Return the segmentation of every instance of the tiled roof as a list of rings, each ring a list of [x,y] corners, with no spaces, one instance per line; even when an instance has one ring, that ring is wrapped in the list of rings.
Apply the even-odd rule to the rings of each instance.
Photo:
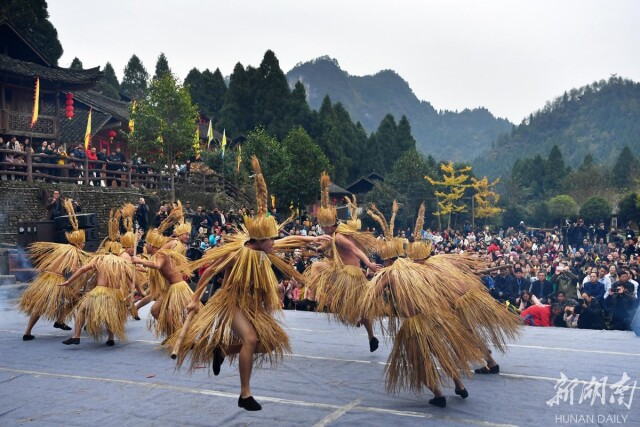
[[[3,73],[16,76],[33,78],[40,77],[41,87],[64,85],[67,90],[72,90],[93,87],[102,76],[103,74],[98,67],[86,70],[75,70],[56,67],[49,67],[35,63],[18,60],[10,57],[6,55],[0,54],[0,73]]]
[[[351,195],[352,193],[341,187],[332,182],[330,183],[329,192],[331,194],[336,194]]]
[[[130,118],[131,103],[120,101],[110,98],[92,90],[87,91],[79,91],[73,92],[74,98],[84,103],[93,107],[94,111],[97,110],[110,114],[115,117],[115,118],[124,122],[128,122]]]
[[[60,130],[59,139],[59,143],[76,143],[83,142],[86,130],[89,110],[87,106],[77,102],[74,106],[74,115],[72,119],[65,118],[65,110],[61,108],[59,119]],[[95,135],[113,116],[94,109],[92,113],[92,125],[91,136]]]

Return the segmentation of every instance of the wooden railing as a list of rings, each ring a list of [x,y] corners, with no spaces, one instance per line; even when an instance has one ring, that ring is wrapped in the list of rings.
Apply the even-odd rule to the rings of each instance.
[[[216,192],[222,190],[231,197],[240,198],[249,204],[250,200],[239,188],[219,174],[212,172],[205,174],[198,172],[192,172],[188,175],[179,175],[175,171],[159,170],[150,165],[97,160],[81,159],[73,157],[62,157],[58,155],[37,153],[33,154],[14,150],[0,149],[0,176],[5,175],[7,180],[21,180],[31,182],[35,180],[42,180],[48,182],[63,182],[106,187],[131,187],[166,190],[170,189],[170,173],[174,173],[174,179],[175,183],[191,184],[196,186],[204,192]]]

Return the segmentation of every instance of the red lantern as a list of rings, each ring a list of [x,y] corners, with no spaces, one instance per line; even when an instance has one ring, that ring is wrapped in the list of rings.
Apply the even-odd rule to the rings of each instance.
[[[73,98],[73,94],[71,93],[66,93],[66,103],[65,101],[66,107],[66,115],[67,119],[72,119],[74,115],[74,111],[73,102],[74,104]]]
[[[113,140],[117,135],[116,131],[112,130],[109,130],[107,134],[111,142]]]

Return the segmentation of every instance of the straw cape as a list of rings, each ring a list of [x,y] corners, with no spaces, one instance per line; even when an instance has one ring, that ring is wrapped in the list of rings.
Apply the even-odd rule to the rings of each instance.
[[[134,230],[134,217],[136,209],[135,205],[128,203],[121,207],[122,216],[122,222],[126,232],[120,236],[120,242],[123,249],[127,249],[132,248],[137,245],[137,239]],[[144,290],[148,282],[148,272],[146,268],[134,267],[136,277],[135,280],[135,284],[138,289]]]
[[[69,320],[79,299],[79,287],[64,287],[59,285],[65,281],[65,275],[69,275],[87,263],[90,258],[90,254],[78,248],[85,242],[84,230],[79,230],[77,221],[71,200],[67,199],[63,204],[68,213],[73,231],[66,233],[69,244],[63,244],[47,242],[36,242],[29,246],[30,257],[38,271],[38,274],[21,296],[19,303],[19,309],[31,316],[36,315],[51,321],[65,321]]]
[[[423,202],[420,206],[414,229],[414,241],[409,243],[406,250],[407,256],[413,260],[419,260],[426,259],[431,255],[432,245],[432,241],[423,241],[422,236],[426,207]]]
[[[337,236],[341,235],[354,243],[357,248],[367,255],[375,251],[377,242],[371,233],[359,232],[359,220],[357,220],[357,205],[355,200],[347,199],[351,215],[351,221],[347,224],[339,224],[334,232],[330,250],[327,251],[325,259],[314,263],[304,274],[310,290],[315,294],[318,311],[326,310],[342,323],[354,326],[358,325],[362,318],[361,313],[357,308],[357,301],[364,289],[368,284],[367,278],[359,265],[350,265],[343,262],[336,244]],[[321,188],[321,205],[318,211],[318,221],[321,226],[328,227],[336,225],[336,208],[330,204],[329,191],[330,179],[327,174],[323,173],[320,180]]]
[[[212,269],[213,275],[224,274],[223,285],[194,317],[187,330],[177,354],[177,362],[180,367],[190,354],[190,370],[205,363],[211,363],[215,347],[226,348],[233,344],[239,343],[239,339],[232,329],[233,314],[238,310],[247,318],[255,330],[260,344],[256,357],[257,362],[269,361],[272,365],[281,360],[284,354],[291,351],[288,336],[274,317],[281,311],[281,303],[278,291],[278,282],[273,268],[280,270],[283,275],[303,280],[302,276],[284,260],[273,253],[267,253],[249,248],[245,244],[251,240],[272,239],[278,235],[279,228],[274,216],[267,216],[267,189],[258,160],[255,156],[251,159],[256,178],[256,195],[258,208],[254,218],[246,217],[244,227],[240,233],[229,238],[225,245],[207,251],[202,259],[192,264],[192,268],[198,268],[209,264]],[[279,245],[280,249],[289,248],[301,243],[289,238],[287,243]],[[169,342],[169,347],[173,347],[177,340],[177,333]]]
[[[157,229],[151,229],[147,232],[146,243],[158,249],[155,254],[149,257],[150,261],[156,261],[159,257],[164,256],[169,257],[173,266],[184,276],[192,277],[192,272],[187,259],[184,254],[174,250],[163,247],[170,239],[162,234],[167,230],[184,219],[182,206],[179,201],[170,212],[168,216],[160,225]],[[158,300],[164,296],[168,292],[170,285],[159,270],[155,269],[149,269],[148,273],[149,293],[153,300]]]
[[[129,292],[128,283],[131,283],[131,263],[113,253],[105,253],[94,257],[89,264],[97,271],[99,285],[83,296],[78,305],[76,316],[78,321],[85,323],[87,333],[98,341],[106,330],[110,331],[121,341],[126,341],[125,324],[128,315],[127,298]]]
[[[388,319],[386,331],[393,340],[393,346],[385,372],[387,390],[393,393],[405,388],[417,393],[421,392],[423,387],[433,388],[438,386],[448,377],[455,378],[469,373],[469,364],[482,362],[487,353],[487,343],[493,344],[497,349],[504,351],[506,341],[515,337],[521,325],[518,319],[494,301],[486,291],[476,272],[481,268],[481,261],[468,255],[437,255],[427,259],[424,264],[419,264],[408,258],[399,257],[390,265],[379,270],[371,281],[371,285],[361,300],[361,309],[367,317],[380,321]],[[398,252],[397,246],[392,242],[381,249],[389,259],[394,259],[393,255]],[[426,249],[420,248],[413,254],[421,259],[428,253]],[[421,208],[415,231],[421,231],[422,225],[420,219],[425,214]],[[384,229],[388,229],[382,216],[379,221]]]

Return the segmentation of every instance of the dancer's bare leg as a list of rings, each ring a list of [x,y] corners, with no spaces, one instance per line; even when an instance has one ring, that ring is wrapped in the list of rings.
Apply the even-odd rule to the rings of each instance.
[[[434,388],[429,387],[432,392],[433,392],[434,396],[434,398],[429,400],[429,403],[435,406],[441,407],[442,408],[446,407],[446,398],[438,387],[434,387]]]
[[[79,310],[76,315],[76,318],[74,326],[74,333],[73,338],[80,338],[81,332],[85,322],[85,314],[83,310]]]
[[[485,358],[487,363],[484,367],[476,369],[474,372],[480,374],[499,374],[500,370],[499,371],[499,366],[496,360],[492,356],[490,349],[485,349]]]
[[[452,379],[455,385],[455,393],[465,399],[469,396],[469,394],[460,378],[456,377]]]
[[[223,349],[224,356],[227,356],[240,353],[240,352],[242,348],[242,344],[233,344]],[[258,342],[254,351],[254,355],[256,353],[265,353],[267,352],[265,348],[261,345],[259,341]]]
[[[135,303],[136,308],[139,309],[145,306],[152,301],[152,299],[150,295],[147,295],[139,300],[137,303]]]
[[[241,387],[241,397],[245,398],[253,395],[250,388],[250,379],[253,363],[253,356],[257,343],[257,336],[255,330],[252,325],[240,310],[236,310],[232,323],[232,328],[240,337],[242,343],[239,353],[239,367]]]
[[[490,368],[494,367],[498,365],[497,361],[493,358],[490,352],[489,351],[486,355],[487,366]]]
[[[24,333],[24,336],[31,336],[32,329],[40,318],[40,315],[33,314],[30,318],[26,329]]]
[[[373,326],[372,324],[368,319],[362,318],[359,323],[363,325],[365,328],[367,332],[369,343],[370,348],[370,352],[374,352],[378,347],[379,343],[378,339],[374,336]]]
[[[159,316],[159,313],[161,308],[163,297],[161,297],[154,303],[150,310],[151,315],[157,320]]]

